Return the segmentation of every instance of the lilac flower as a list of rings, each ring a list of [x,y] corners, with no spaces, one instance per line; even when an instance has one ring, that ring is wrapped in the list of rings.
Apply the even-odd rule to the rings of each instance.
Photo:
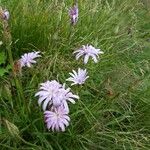
[[[40,91],[35,94],[35,96],[39,96],[38,104],[41,105],[41,104],[44,100],[43,106],[43,110],[46,110],[46,108],[49,103],[50,106],[53,102],[52,103],[52,99],[57,92],[58,92],[59,88],[60,88],[63,86],[56,81],[57,80],[51,80],[53,81],[48,81],[44,83],[41,84]]]
[[[78,14],[79,10],[78,12],[78,7],[76,3],[69,11],[69,15],[71,20],[71,24],[75,25],[77,23],[78,19]]]
[[[38,101],[39,105],[41,105],[43,101],[43,110],[45,111],[48,105],[49,107],[50,105],[55,107],[59,107],[59,106],[63,105],[63,106],[66,110],[67,111],[69,112],[69,110],[68,106],[67,101],[69,101],[73,103],[75,103],[74,99],[78,99],[80,98],[76,95],[74,95],[71,91],[70,93],[70,88],[65,89],[65,85],[62,85],[57,82],[58,81],[52,80],[54,81],[48,81],[44,83],[41,84],[40,91],[35,94],[35,96],[39,96],[39,100]]]
[[[62,88],[58,90],[58,94],[57,92],[56,95],[54,97],[55,101],[54,99],[55,102],[53,102],[58,104],[60,100],[62,104],[64,101],[69,101],[74,104],[75,103],[74,99],[79,99],[79,96],[75,95],[70,91],[72,89],[69,88],[65,89],[65,83]],[[56,104],[55,106],[57,106]]]
[[[104,52],[99,49],[94,48],[92,45],[85,45],[87,46],[83,45],[82,48],[81,48],[78,50],[74,51],[74,54],[76,54],[76,60],[77,60],[82,56],[84,56],[84,64],[88,64],[87,63],[89,59],[89,57],[93,57],[92,58],[96,64],[98,62],[97,58],[99,58],[99,54],[103,54]]]
[[[3,13],[3,19],[8,20],[9,20],[10,16],[10,14],[8,10],[6,8]]]
[[[74,73],[68,73],[72,76],[66,80],[68,81],[72,81],[73,83],[71,85],[79,84],[80,84],[80,85],[85,83],[83,82],[85,82],[88,77],[89,79],[89,76],[87,76],[87,72],[85,68],[85,70],[78,68],[78,72],[77,73],[74,69],[73,72]]]
[[[69,124],[70,119],[68,115],[68,112],[62,107],[64,106],[60,106],[60,107],[53,108],[51,111],[45,111],[44,114],[45,120],[47,127],[50,131],[50,129],[53,131],[65,131],[65,128],[70,125]]]
[[[5,9],[3,10],[1,6],[0,9],[0,18],[4,20],[9,20],[10,16],[9,11]]]
[[[41,52],[37,51],[39,52],[35,52],[25,53],[25,54],[21,56],[20,63],[21,63],[21,67],[28,66],[26,67],[31,67],[33,63],[34,65],[36,62],[34,59],[42,56],[38,54]]]

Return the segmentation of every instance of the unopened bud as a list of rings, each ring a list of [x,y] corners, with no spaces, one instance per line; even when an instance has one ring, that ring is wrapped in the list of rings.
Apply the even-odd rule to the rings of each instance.
[[[5,9],[3,12],[3,19],[8,20],[9,20],[10,16],[10,15],[9,11]]]

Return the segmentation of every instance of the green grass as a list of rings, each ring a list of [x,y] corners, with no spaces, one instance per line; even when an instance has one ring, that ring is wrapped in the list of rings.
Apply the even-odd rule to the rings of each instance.
[[[19,101],[16,88],[13,80],[11,72],[0,78],[0,112],[1,116],[0,121],[0,150],[10,149],[49,150],[143,150],[150,150],[150,144],[150,72],[150,13],[148,9],[140,0],[89,0],[79,1],[79,9],[80,15],[78,24],[71,28],[68,16],[68,9],[72,4],[72,0],[54,0],[56,1],[48,0],[10,0],[12,1],[1,0],[1,5],[9,9],[11,13],[11,19],[9,23],[11,27],[11,32],[13,41],[12,46],[12,52],[15,61],[23,54],[35,50],[39,50],[43,52],[43,56],[32,69],[24,69],[21,80],[23,87],[23,92],[28,109],[28,112],[23,101]],[[98,48],[101,48],[105,53],[97,65],[90,61],[86,66],[90,77],[82,88],[73,87],[73,91],[80,95],[80,100],[74,105],[70,105],[70,114],[71,120],[70,125],[64,133],[54,133],[46,130],[43,120],[43,113],[41,109],[37,104],[37,100],[34,96],[38,89],[40,83],[49,80],[56,79],[62,83],[68,78],[68,72],[79,67],[85,68],[82,61],[76,61],[72,53],[76,49],[87,43],[91,44]],[[7,54],[4,46],[2,49]],[[2,30],[0,36],[2,38]]]

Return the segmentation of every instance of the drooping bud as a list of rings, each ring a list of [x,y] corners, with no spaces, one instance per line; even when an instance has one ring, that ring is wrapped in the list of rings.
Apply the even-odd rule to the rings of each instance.
[[[14,75],[22,75],[22,69],[20,60],[16,61],[14,63],[13,69]]]
[[[8,10],[6,9],[3,10],[0,6],[0,18],[4,20],[8,21],[10,17],[10,14]]]
[[[10,16],[10,14],[8,10],[6,8],[3,13],[3,17],[5,20],[9,20]]]
[[[78,5],[76,3],[69,11],[70,21],[71,19],[71,24],[74,25],[77,23],[78,19],[79,12],[78,7]]]

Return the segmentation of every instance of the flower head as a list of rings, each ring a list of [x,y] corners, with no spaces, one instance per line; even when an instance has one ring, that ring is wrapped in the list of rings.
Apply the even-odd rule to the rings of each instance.
[[[59,88],[60,88],[63,86],[56,81],[57,80],[53,80],[51,81],[47,81],[44,83],[42,83],[40,88],[39,92],[36,93],[35,96],[39,96],[38,104],[41,105],[41,104],[44,100],[43,106],[43,110],[46,110],[46,108],[49,103],[50,106],[53,102],[52,99],[57,92],[58,92]]]
[[[6,9],[3,10],[1,6],[0,8],[0,18],[5,20],[9,20],[10,16],[10,14],[8,10]]]
[[[70,119],[68,115],[68,113],[64,108],[63,106],[61,106],[53,108],[51,111],[46,111],[44,112],[45,122],[47,126],[47,127],[50,131],[50,129],[53,131],[65,131],[65,127],[69,126],[69,123]]]
[[[86,75],[88,74],[86,70],[85,68],[85,70],[78,68],[78,72],[77,73],[74,69],[73,72],[74,73],[68,73],[72,76],[66,80],[69,81],[74,82],[70,85],[81,84],[79,85],[84,84],[84,82],[85,82],[87,78],[88,78],[90,77]]]
[[[34,59],[42,56],[38,54],[41,52],[37,51],[39,52],[35,52],[25,53],[25,54],[21,56],[20,63],[21,63],[21,67],[28,66],[26,67],[31,67],[33,63],[34,65],[36,62]]]
[[[57,82],[58,81],[52,80],[53,81],[48,81],[44,83],[41,84],[40,91],[35,94],[35,96],[39,96],[39,100],[38,101],[39,105],[41,105],[43,101],[43,110],[45,111],[48,105],[50,106],[50,105],[55,107],[59,107],[59,106],[63,105],[63,106],[69,113],[69,109],[68,106],[67,101],[69,101],[73,103],[75,103],[74,99],[78,99],[80,98],[76,95],[75,95],[71,92],[70,91],[71,89],[69,88],[65,89],[65,85],[62,85]]]
[[[3,17],[5,20],[9,20],[10,16],[10,14],[8,10],[6,8],[3,13]]]
[[[75,4],[69,11],[69,15],[71,20],[71,24],[74,25],[77,23],[78,19],[78,13],[79,13],[77,4]]]
[[[83,45],[82,48],[81,48],[78,50],[74,51],[74,54],[76,54],[76,60],[77,60],[82,56],[84,56],[84,64],[88,64],[87,63],[89,59],[89,57],[93,57],[92,58],[96,64],[98,62],[97,58],[99,58],[99,54],[103,54],[104,52],[99,49],[97,49],[91,45],[85,45],[87,46]]]

